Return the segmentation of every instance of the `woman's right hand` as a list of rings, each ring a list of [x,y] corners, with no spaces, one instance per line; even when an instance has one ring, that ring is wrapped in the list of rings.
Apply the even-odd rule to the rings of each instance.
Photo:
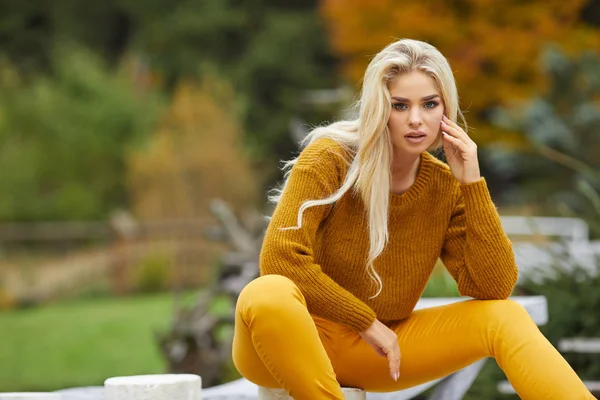
[[[389,363],[390,375],[396,382],[399,377],[400,365],[400,353],[397,334],[385,325],[376,319],[371,326],[359,334],[379,355],[387,358]]]

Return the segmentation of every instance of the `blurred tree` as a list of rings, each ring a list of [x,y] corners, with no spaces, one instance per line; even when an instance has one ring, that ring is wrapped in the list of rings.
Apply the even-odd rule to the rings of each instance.
[[[83,2],[75,0],[54,0],[50,2],[42,0],[32,0],[24,2],[19,0],[2,0],[0,4],[0,54],[8,57],[21,73],[34,73],[52,68],[52,56],[56,46],[67,40],[78,44],[100,54],[115,66],[131,41],[136,17],[118,0],[110,0],[99,2]]]
[[[198,67],[204,64],[217,65],[223,75],[233,83],[236,101],[232,106],[234,111],[241,114],[247,141],[251,148],[256,167],[261,168],[263,178],[269,181],[275,176],[277,159],[286,158],[297,148],[289,136],[290,119],[300,113],[308,123],[319,122],[322,115],[314,116],[301,100],[306,89],[335,87],[334,60],[329,50],[315,0],[296,0],[283,2],[275,0],[155,0],[151,1],[127,0],[112,0],[90,3],[73,0],[31,1],[6,0],[0,3],[0,52],[22,70],[35,72],[46,69],[52,48],[66,39],[77,42],[104,56],[112,65],[118,65],[124,53],[142,54],[150,69],[160,75],[164,84],[169,90],[177,87],[179,79],[201,75],[205,69]]]
[[[89,52],[76,47],[56,48],[52,58],[52,78],[36,77],[27,84],[23,83],[18,72],[6,63],[0,65],[0,185],[0,220],[24,220],[87,219],[104,218],[114,207],[121,207],[128,202],[125,181],[125,155],[128,149],[144,140],[146,132],[150,129],[159,106],[158,96],[150,92],[137,93],[126,71],[109,72],[100,60]]]
[[[234,205],[238,209],[256,206],[258,197],[257,179],[250,167],[248,158],[240,144],[242,130],[236,115],[232,113],[235,96],[230,86],[215,77],[205,77],[199,86],[191,81],[182,81],[175,91],[173,102],[147,145],[131,153],[128,163],[130,189],[132,206],[138,216],[147,219],[199,217],[209,215],[209,203],[215,198],[220,198]]]
[[[543,69],[548,79],[548,86],[545,93],[508,107],[500,108],[493,114],[493,120],[501,127],[522,133],[531,146],[525,149],[515,150],[498,147],[491,155],[494,159],[492,163],[500,173],[510,176],[519,183],[518,187],[504,195],[506,201],[541,204],[545,212],[552,213],[559,212],[566,215],[583,217],[588,221],[596,235],[600,235],[600,105],[600,54],[588,51],[571,58],[557,48],[549,47],[543,56]]]
[[[584,7],[581,12],[581,17],[583,21],[592,25],[596,26],[600,26],[600,0],[589,0]]]
[[[333,48],[342,60],[344,74],[353,81],[360,79],[369,60],[367,56],[375,53],[392,41],[394,37],[407,37],[426,41],[436,46],[451,62],[463,102],[462,107],[469,112],[467,118],[476,129],[473,134],[478,143],[486,143],[499,139],[498,132],[489,125],[489,110],[493,107],[505,104],[512,99],[528,97],[544,86],[544,77],[538,72],[535,62],[542,47],[548,41],[556,42],[572,53],[591,48],[600,48],[600,31],[581,22],[581,12],[588,1],[534,0],[525,2],[516,0],[497,2],[486,0],[436,0],[398,3],[390,0],[321,0],[321,11],[327,21]],[[505,139],[510,133],[504,132]]]
[[[209,63],[218,66],[222,74],[231,81],[237,102],[231,104],[232,110],[240,113],[246,132],[246,138],[256,166],[268,185],[274,176],[278,158],[289,158],[290,151],[296,151],[296,144],[291,140],[289,132],[290,121],[296,115],[301,114],[312,123],[310,112],[302,101],[306,89],[335,87],[334,61],[329,50],[315,0],[299,0],[284,2],[273,0],[227,0],[222,1],[180,1],[175,4],[166,2],[152,12],[146,10],[136,37],[136,46],[147,54],[152,65],[162,72],[169,83],[181,76],[198,74],[198,63]]]

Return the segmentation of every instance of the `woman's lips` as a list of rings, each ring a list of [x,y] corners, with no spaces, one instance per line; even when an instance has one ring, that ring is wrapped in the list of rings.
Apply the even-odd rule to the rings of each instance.
[[[420,132],[411,132],[403,137],[410,143],[418,144],[423,142],[426,138],[428,136],[424,133],[419,131]]]
[[[422,136],[426,136],[426,133],[422,131],[409,131],[405,136],[417,137]]]

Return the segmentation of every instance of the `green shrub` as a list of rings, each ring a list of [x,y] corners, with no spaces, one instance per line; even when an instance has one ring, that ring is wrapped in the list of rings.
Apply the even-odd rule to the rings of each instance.
[[[14,298],[10,293],[0,286],[0,311],[13,308],[15,306],[16,302]]]
[[[163,253],[155,253],[146,256],[139,261],[135,268],[136,274],[135,290],[147,293],[157,292],[165,290],[168,288],[170,279],[170,266],[171,264],[168,256]]]
[[[152,131],[161,109],[158,94],[149,90],[142,93],[125,71],[114,70],[106,65],[97,55],[76,46],[64,46],[55,48],[51,64],[51,73],[24,78],[18,74],[16,68],[0,62],[0,169],[2,173],[0,177],[0,220],[7,221],[56,220],[85,220],[106,218],[113,209],[127,206],[126,159],[130,151],[144,144]]]
[[[541,328],[546,337],[556,346],[560,339],[568,337],[596,338],[600,337],[600,257],[596,257],[595,264],[595,270],[591,271],[578,265],[572,273],[556,268],[557,279],[540,283],[529,281],[523,282],[521,286],[526,295],[545,295],[548,302],[549,322]],[[600,379],[600,361],[597,355],[576,354],[566,353],[565,358],[583,379]]]
[[[442,264],[439,264],[434,271],[421,297],[455,297],[459,296],[458,288],[455,280],[445,269]]]

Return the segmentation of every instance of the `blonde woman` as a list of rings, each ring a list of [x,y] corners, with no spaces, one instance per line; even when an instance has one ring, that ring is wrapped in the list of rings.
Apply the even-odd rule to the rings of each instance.
[[[540,332],[522,306],[508,299],[516,283],[518,273],[512,250],[479,169],[476,145],[456,122],[461,116],[454,78],[448,62],[436,48],[423,42],[404,39],[391,44],[375,56],[366,70],[356,120],[337,122],[310,132],[304,151],[287,165],[286,182],[273,199],[277,204],[264,239],[260,259],[261,277],[246,285],[237,302],[233,355],[235,366],[244,377],[261,386],[283,388],[296,400],[343,399],[341,385],[378,392],[396,391],[447,375],[485,357],[494,357],[522,399],[594,399],[577,375]],[[456,281],[461,294],[475,298],[442,307],[413,311],[439,256]],[[448,164],[436,160],[428,151],[443,147]]]

